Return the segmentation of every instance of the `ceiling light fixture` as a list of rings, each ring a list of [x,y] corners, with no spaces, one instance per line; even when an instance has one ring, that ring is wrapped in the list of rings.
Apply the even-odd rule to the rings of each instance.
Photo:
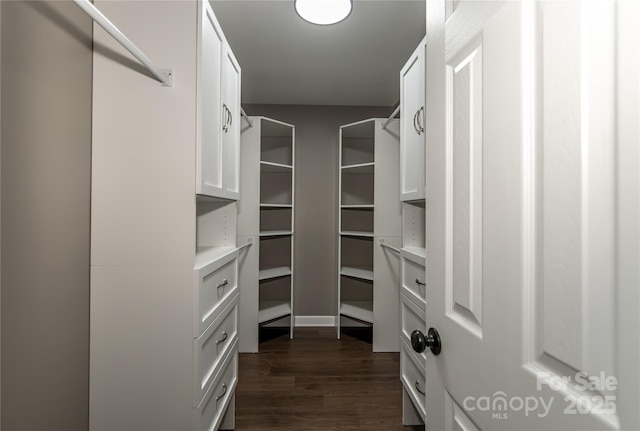
[[[295,10],[300,17],[309,22],[320,25],[328,25],[337,23],[345,19],[351,13],[352,7],[352,0],[295,0]]]

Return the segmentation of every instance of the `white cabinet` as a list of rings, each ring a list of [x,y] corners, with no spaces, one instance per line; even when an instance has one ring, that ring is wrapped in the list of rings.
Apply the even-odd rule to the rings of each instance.
[[[399,160],[398,141],[399,121],[392,120],[386,129],[382,128],[384,120],[370,119],[340,127],[339,181],[338,284],[337,336],[341,336],[341,327],[364,324],[373,326],[373,351],[399,351],[399,343],[397,335],[399,329],[399,261],[397,256],[391,256],[380,245],[380,241],[391,246],[399,247],[401,242],[401,215],[399,197]]]
[[[425,59],[426,37],[416,49],[402,69],[400,74],[401,90],[400,102],[401,106],[401,136],[400,143],[401,201],[407,201],[425,199],[425,80]]]
[[[240,262],[240,282],[242,289],[240,300],[240,352],[257,352],[259,348],[259,326],[271,324],[289,327],[290,338],[293,338],[294,255],[295,175],[295,126],[264,117],[250,117],[253,126],[245,126],[242,131],[241,186],[241,198],[238,202],[238,241],[243,243],[251,239],[257,246],[252,247]]]
[[[196,193],[200,195],[237,200],[239,196],[240,109],[241,77],[241,70],[215,16],[209,2],[199,2],[197,68],[197,146]]]
[[[235,57],[229,46],[225,45],[223,58],[222,77],[222,108],[223,112],[222,135],[224,162],[223,170],[224,174],[224,197],[235,200],[239,199],[240,193],[240,145],[241,141],[240,130],[241,116],[240,118],[241,106],[241,70]]]

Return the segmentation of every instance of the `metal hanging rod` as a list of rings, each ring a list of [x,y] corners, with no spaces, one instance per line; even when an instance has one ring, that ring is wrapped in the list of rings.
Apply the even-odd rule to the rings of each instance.
[[[250,127],[253,127],[253,123],[251,119],[248,116],[242,107],[241,108],[241,116],[245,118],[248,123]]]
[[[236,248],[238,249],[235,249],[239,252],[246,248],[247,248],[253,245],[253,238],[249,238],[247,243],[244,244]]]
[[[132,42],[107,18],[88,0],[74,0],[75,3],[97,23],[133,55],[137,59],[161,82],[163,86],[171,87],[173,83],[173,72],[169,69],[160,69]]]
[[[380,239],[379,242],[380,246],[384,248],[386,248],[398,254],[401,254],[401,250],[395,247],[388,245],[384,242],[384,239]]]
[[[391,121],[400,111],[400,105],[398,105],[391,115],[388,118],[385,122],[382,127],[382,129],[386,129],[386,128]]]

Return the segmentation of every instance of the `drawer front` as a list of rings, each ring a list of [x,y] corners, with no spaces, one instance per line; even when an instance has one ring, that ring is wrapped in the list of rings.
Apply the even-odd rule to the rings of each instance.
[[[237,352],[237,339],[231,349],[230,354],[226,356],[222,370],[216,377],[213,383],[208,389],[202,401],[198,407],[194,409],[195,415],[194,421],[196,431],[208,431],[217,429],[228,405],[233,395],[237,382],[238,357]]]
[[[425,319],[425,311],[420,308],[403,293],[401,296],[401,337],[409,346],[411,343],[411,333],[416,329],[418,329],[424,333],[426,328]],[[414,353],[422,359],[423,367],[426,366],[426,352],[429,350],[425,350],[422,354]]]
[[[423,366],[419,364],[412,354],[411,347],[405,342],[403,342],[401,352],[401,381],[406,390],[424,421],[425,419],[425,370]]]
[[[206,390],[219,372],[222,361],[226,356],[237,337],[238,307],[238,296],[237,292],[230,301],[225,301],[226,307],[203,334],[198,338],[194,340],[194,357],[195,361],[194,372],[194,391],[193,398],[195,407],[199,404],[205,394]]]
[[[208,272],[203,269],[197,272],[197,289],[196,300],[197,320],[194,337],[196,337],[203,333],[215,319],[221,310],[220,306],[222,302],[237,291],[237,258],[233,258],[216,269]]]
[[[403,256],[402,261],[402,286],[408,296],[417,304],[421,305],[425,303],[426,294],[425,277],[425,267]]]

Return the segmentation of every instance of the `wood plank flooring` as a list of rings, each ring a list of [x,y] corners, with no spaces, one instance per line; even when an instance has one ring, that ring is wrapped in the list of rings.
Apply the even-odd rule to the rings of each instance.
[[[345,330],[341,340],[336,340],[335,328],[296,328],[294,340],[289,340],[288,333],[279,329],[263,331],[259,354],[239,354],[239,381],[236,391],[236,431],[272,431],[339,430],[386,431],[423,431],[425,427],[404,427],[401,422],[402,387],[399,378],[399,353],[371,353],[371,331],[367,329]]]

